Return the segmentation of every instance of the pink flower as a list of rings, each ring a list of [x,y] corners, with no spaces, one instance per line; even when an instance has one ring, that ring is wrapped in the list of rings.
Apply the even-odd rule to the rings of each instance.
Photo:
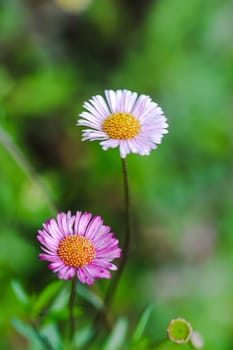
[[[161,143],[164,134],[168,132],[166,128],[168,127],[167,120],[158,104],[152,101],[150,97],[145,95],[138,96],[137,92],[133,92],[126,90],[119,90],[115,91],[107,90],[105,92],[106,99],[99,95],[92,97],[89,102],[85,102],[83,106],[86,110],[79,115],[83,118],[78,120],[77,125],[87,126],[89,128],[82,131],[83,135],[82,140],[101,140],[100,144],[104,150],[119,147],[121,157],[124,158],[130,153],[137,153],[141,155],[149,155],[151,150],[157,148],[156,145]]]
[[[58,273],[58,277],[65,280],[70,279],[77,275],[80,282],[92,285],[95,279],[102,278],[111,278],[109,270],[115,270],[118,268],[110,261],[121,256],[121,250],[118,245],[118,239],[114,238],[114,233],[112,233],[110,227],[103,225],[103,219],[99,216],[92,217],[92,213],[83,213],[79,211],[73,216],[70,211],[67,213],[59,213],[56,219],[51,219],[44,224],[42,230],[39,230],[37,238],[42,245],[41,248],[45,252],[39,255],[41,260],[46,260],[50,262],[49,268],[53,270],[54,273]]]

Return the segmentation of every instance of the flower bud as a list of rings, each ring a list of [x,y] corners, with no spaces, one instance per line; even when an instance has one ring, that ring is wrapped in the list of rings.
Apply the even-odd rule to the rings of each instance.
[[[184,319],[182,318],[177,318],[173,320],[172,320],[169,325],[167,329],[168,336],[171,341],[178,344],[182,344],[186,343],[190,340],[192,333],[192,328],[191,324]]]

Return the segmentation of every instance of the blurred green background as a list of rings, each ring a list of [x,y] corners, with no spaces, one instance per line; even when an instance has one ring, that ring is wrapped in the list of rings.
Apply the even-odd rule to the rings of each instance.
[[[0,317],[1,349],[26,349],[28,343],[12,326],[12,317],[24,317],[22,308],[11,289],[11,280],[17,278],[29,293],[35,295],[50,281],[57,279],[49,270],[46,263],[38,260],[39,247],[35,235],[43,222],[53,215],[50,200],[38,184],[39,178],[60,210],[85,210],[100,214],[121,240],[124,235],[122,175],[118,150],[103,151],[98,143],[81,142],[81,128],[75,125],[84,101],[96,94],[102,94],[105,89],[125,88],[149,95],[161,105],[169,122],[169,134],[165,136],[162,144],[148,158],[132,154],[127,157],[129,168],[133,207],[133,241],[130,262],[124,274],[113,305],[116,314],[128,317],[132,328],[144,308],[151,302],[154,306],[147,332],[154,339],[163,338],[170,319],[180,316],[187,318],[205,337],[205,349],[231,350],[233,346],[233,233],[233,137],[232,99],[233,75],[232,15],[233,4],[232,0],[136,0],[5,0],[1,0],[0,5],[0,238]],[[107,286],[108,280],[101,284]]]

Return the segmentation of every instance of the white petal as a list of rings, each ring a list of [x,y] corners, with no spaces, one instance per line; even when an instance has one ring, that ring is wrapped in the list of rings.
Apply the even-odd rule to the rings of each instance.
[[[116,113],[117,109],[116,110],[117,105],[117,101],[116,92],[112,90],[106,90],[105,93],[108,104],[112,113]]]

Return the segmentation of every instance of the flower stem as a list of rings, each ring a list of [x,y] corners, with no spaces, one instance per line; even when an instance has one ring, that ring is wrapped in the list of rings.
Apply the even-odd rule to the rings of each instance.
[[[122,163],[123,175],[124,182],[125,202],[125,223],[126,227],[125,238],[123,249],[123,256],[121,260],[123,263],[122,262],[123,267],[121,267],[122,271],[121,270],[121,274],[124,268],[128,258],[129,254],[130,247],[131,233],[131,208],[130,197],[129,182],[128,169],[126,159],[122,159]]]
[[[76,278],[74,277],[71,282],[71,289],[69,301],[69,339],[70,343],[72,342],[75,330],[75,318],[74,311],[76,292]]]
[[[131,228],[131,218],[130,197],[129,184],[128,169],[126,159],[122,159],[123,180],[124,184],[124,191],[125,213],[125,237],[123,245],[123,252],[119,265],[118,269],[115,275],[115,277],[110,285],[104,300],[104,307],[106,311],[112,302],[118,286],[120,281],[121,276],[125,267],[126,263],[128,259],[130,246]]]
[[[126,159],[122,159],[123,180],[124,186],[124,191],[125,213],[125,237],[123,245],[123,254],[120,260],[119,266],[114,278],[110,284],[105,297],[103,304],[103,308],[97,314],[94,320],[94,328],[97,330],[100,325],[101,321],[107,321],[107,311],[110,306],[112,302],[121,278],[124,269],[128,259],[130,247],[131,231],[131,207],[130,200],[129,181],[127,164]]]

